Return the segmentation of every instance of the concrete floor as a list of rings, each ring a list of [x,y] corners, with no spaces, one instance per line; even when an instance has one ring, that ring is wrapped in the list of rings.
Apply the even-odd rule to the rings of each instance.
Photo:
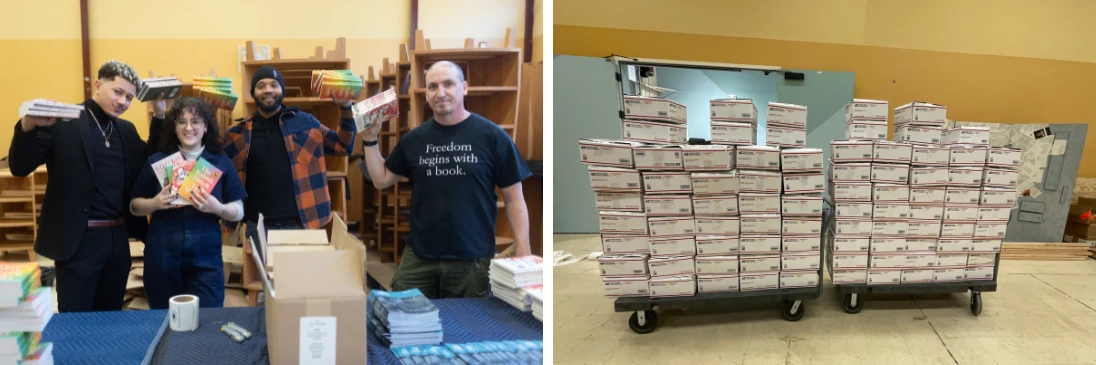
[[[626,323],[631,313],[614,313],[612,300],[604,297],[595,261],[586,261],[554,268],[554,360],[561,364],[707,364],[918,364],[1096,364],[1096,261],[1080,262],[1003,261],[1000,268],[998,292],[983,294],[984,306],[980,317],[970,314],[968,294],[922,296],[867,297],[863,311],[855,315],[843,313],[827,273],[823,298],[805,302],[805,317],[799,322],[785,322],[776,305],[735,311],[715,310],[659,311],[659,328],[644,336],[631,331]],[[578,258],[601,250],[598,235],[555,235],[554,250],[570,252]]]

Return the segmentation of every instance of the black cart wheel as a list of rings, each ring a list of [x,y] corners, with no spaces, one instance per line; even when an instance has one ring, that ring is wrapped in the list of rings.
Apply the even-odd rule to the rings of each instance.
[[[973,315],[978,316],[982,311],[982,300],[980,292],[973,292],[971,295],[971,311]]]
[[[648,310],[643,312],[644,314],[644,323],[640,325],[639,316],[639,311],[632,314],[629,320],[629,325],[630,329],[639,334],[644,334],[652,332],[656,327],[658,323],[658,316],[654,310]]]
[[[842,302],[842,307],[845,312],[851,314],[855,314],[861,311],[863,307],[863,302],[862,298],[858,294],[857,296],[855,306],[853,303],[853,294],[846,294]]]
[[[801,301],[786,301],[782,312],[785,319],[789,321],[798,321],[803,318],[804,314],[804,307]]]

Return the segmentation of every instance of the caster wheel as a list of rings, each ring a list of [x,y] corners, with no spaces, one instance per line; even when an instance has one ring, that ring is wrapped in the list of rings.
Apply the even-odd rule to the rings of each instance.
[[[656,312],[652,310],[644,311],[645,323],[641,324],[639,322],[639,318],[638,313],[633,313],[629,320],[629,325],[630,329],[639,334],[644,334],[652,332],[656,327],[658,323],[658,318]]]
[[[782,313],[784,318],[789,321],[798,321],[803,318],[804,314],[804,307],[801,301],[790,301],[785,303]]]
[[[980,293],[971,293],[971,311],[973,315],[978,316],[982,311],[982,301]]]
[[[855,306],[853,303],[853,294],[846,294],[842,302],[842,307],[845,312],[851,314],[855,314],[861,311],[863,307],[863,301],[858,294]]]

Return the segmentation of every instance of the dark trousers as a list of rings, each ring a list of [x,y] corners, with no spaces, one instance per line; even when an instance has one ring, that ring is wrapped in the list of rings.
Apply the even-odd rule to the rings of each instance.
[[[391,284],[393,291],[402,291],[417,288],[429,299],[483,297],[487,296],[489,287],[489,273],[490,257],[468,260],[433,260],[421,258],[416,255],[409,244],[405,249],[395,275]]]
[[[132,264],[129,247],[126,225],[110,228],[87,228],[79,247],[74,255],[68,259],[56,262],[56,287],[59,312],[116,311],[122,309],[129,274]]]
[[[153,226],[159,228],[150,234],[145,249],[145,260],[144,281],[150,309],[168,309],[170,298],[177,295],[188,294],[198,297],[200,307],[223,308],[225,287],[223,266],[221,233],[215,227],[208,230],[196,229],[187,230],[169,229]]]

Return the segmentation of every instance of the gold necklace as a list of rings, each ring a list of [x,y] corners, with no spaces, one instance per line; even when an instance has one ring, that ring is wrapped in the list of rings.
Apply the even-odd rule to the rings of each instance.
[[[113,122],[108,120],[108,129],[109,133],[102,128],[99,123],[93,111],[88,113],[94,118],[95,124],[100,130],[103,137],[104,137],[105,147],[109,149],[110,148],[109,137],[113,131]]]

